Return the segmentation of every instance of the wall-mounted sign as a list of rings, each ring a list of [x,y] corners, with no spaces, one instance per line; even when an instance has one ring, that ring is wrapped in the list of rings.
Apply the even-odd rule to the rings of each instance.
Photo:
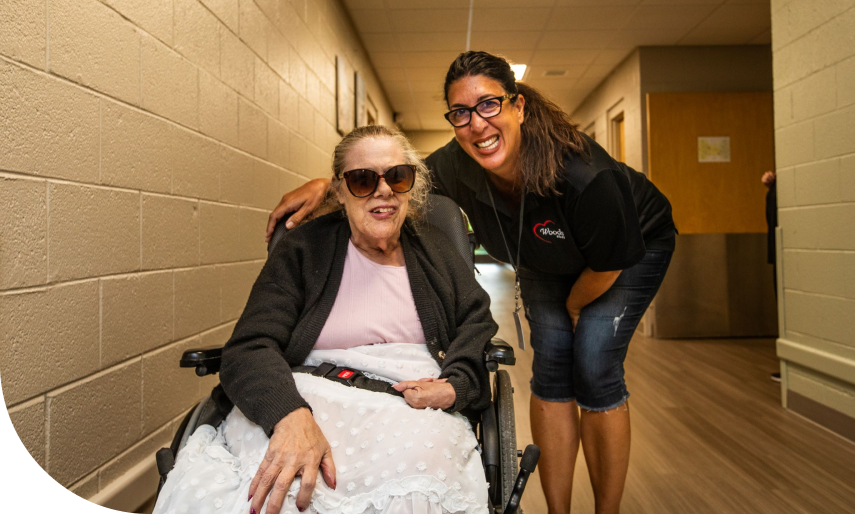
[[[712,163],[731,162],[730,137],[698,137],[698,163]]]

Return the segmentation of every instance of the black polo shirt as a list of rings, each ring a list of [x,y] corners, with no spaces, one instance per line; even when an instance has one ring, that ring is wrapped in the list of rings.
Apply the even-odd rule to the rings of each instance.
[[[576,275],[588,267],[599,272],[626,269],[641,261],[647,249],[673,250],[676,230],[672,219],[670,202],[644,175],[611,158],[603,148],[588,137],[591,153],[589,160],[568,152],[557,187],[561,195],[539,196],[530,192],[525,199],[520,256],[522,270],[559,275]],[[486,171],[460,147],[455,139],[429,156],[426,161],[432,172],[436,192],[452,198],[468,216],[479,241],[491,256],[503,262],[510,262],[487,190],[492,188],[499,220],[512,255],[516,258],[519,229],[519,209],[510,210],[486,175]]]

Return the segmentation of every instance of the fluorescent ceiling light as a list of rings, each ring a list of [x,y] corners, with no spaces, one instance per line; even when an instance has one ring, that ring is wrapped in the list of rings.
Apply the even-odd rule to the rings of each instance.
[[[511,67],[514,73],[516,81],[521,81],[524,76],[526,71],[527,65],[523,64],[511,64]]]

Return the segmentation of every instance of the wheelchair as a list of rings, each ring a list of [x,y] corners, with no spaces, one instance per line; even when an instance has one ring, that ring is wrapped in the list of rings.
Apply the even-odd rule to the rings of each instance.
[[[500,364],[515,365],[514,349],[502,339],[493,338],[487,346],[484,356],[485,367],[491,372],[492,404],[482,412],[465,413],[476,433],[489,490],[489,509],[492,514],[510,514],[521,512],[519,504],[530,474],[534,471],[540,454],[539,447],[529,444],[524,452],[517,450],[512,385],[507,371],[498,369]],[[474,271],[474,250],[477,245],[473,235],[468,230],[465,216],[456,204],[448,198],[430,194],[427,212],[421,230],[438,230],[448,238],[470,267]],[[218,427],[225,419],[210,395],[195,406],[184,418],[170,446],[157,451],[156,458],[160,481],[157,491],[158,496],[168,474],[175,464],[175,459],[197,427],[204,424]],[[195,368],[196,375],[200,377],[217,373],[220,368],[222,347],[187,350],[179,361],[180,367]],[[277,226],[268,246],[268,255],[287,232],[283,218]]]

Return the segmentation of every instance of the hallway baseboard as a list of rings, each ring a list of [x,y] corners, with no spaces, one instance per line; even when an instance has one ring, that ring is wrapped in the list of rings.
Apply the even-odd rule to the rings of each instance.
[[[777,338],[777,354],[780,359],[785,360],[803,367],[811,369],[828,376],[849,384],[855,389],[855,360],[821,350],[814,345],[783,338]]]
[[[788,409],[829,430],[855,443],[855,419],[845,414],[824,405],[798,393],[791,391],[787,392]]]
[[[135,512],[152,498],[156,490],[159,477],[154,458],[149,458],[139,463],[88,500],[93,503],[116,510],[127,512]]]

